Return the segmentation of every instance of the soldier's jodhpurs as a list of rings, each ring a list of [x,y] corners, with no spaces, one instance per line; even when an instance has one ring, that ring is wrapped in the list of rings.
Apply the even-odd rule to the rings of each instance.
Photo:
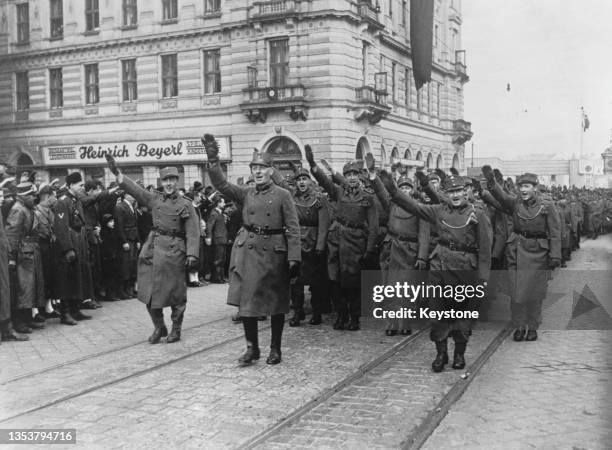
[[[259,348],[258,337],[258,322],[257,317],[242,317],[242,320],[247,346],[255,348]],[[285,319],[285,314],[277,314],[271,316],[271,348],[275,348],[280,352],[282,340],[282,335]]]
[[[437,320],[432,323],[430,334],[431,341],[438,342],[444,341],[450,336],[452,337],[455,343],[467,344],[469,340],[470,320],[455,320],[451,322],[442,320]]]
[[[512,324],[515,328],[519,328],[527,326],[530,329],[537,330],[542,320],[541,315],[542,305],[543,299],[530,299],[530,301],[522,303],[517,303],[511,300],[511,310]]]
[[[291,285],[291,308],[297,313],[304,313],[304,307],[305,297],[304,292],[305,284],[299,279],[295,283]],[[311,301],[312,310],[313,314],[321,314],[323,307],[323,300],[325,292],[321,285],[310,285]]]
[[[339,283],[332,283],[334,306],[334,308],[339,315],[343,317],[347,317],[349,316],[357,318],[361,317],[361,307],[360,288],[341,288]]]

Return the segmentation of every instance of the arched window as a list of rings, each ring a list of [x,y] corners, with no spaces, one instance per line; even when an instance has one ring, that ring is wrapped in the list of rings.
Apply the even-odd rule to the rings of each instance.
[[[406,149],[405,153],[404,154],[404,158],[406,159],[410,159],[408,160],[412,159],[412,154],[410,150],[411,149]]]
[[[391,156],[392,160],[394,161],[398,159],[399,157],[399,151],[397,147],[395,147],[392,149]]]
[[[459,158],[457,154],[456,154],[453,156],[452,167],[458,170],[460,170],[460,163]]]
[[[433,167],[433,158],[431,152],[429,155],[428,153],[426,165],[427,169],[432,169]]]
[[[301,152],[298,146],[294,141],[289,138],[285,137],[277,137],[270,142],[266,148],[265,152],[273,156],[273,159],[288,159],[292,160],[296,159],[301,160],[302,156]]]
[[[443,169],[443,160],[441,155],[438,155],[436,163],[436,168],[441,169]]]
[[[422,161],[423,158],[422,153],[421,151],[418,151],[416,156],[416,160],[421,161]]]
[[[355,159],[358,160],[363,160],[365,156],[369,151],[369,145],[367,140],[365,137],[361,137],[358,142],[355,154]]]

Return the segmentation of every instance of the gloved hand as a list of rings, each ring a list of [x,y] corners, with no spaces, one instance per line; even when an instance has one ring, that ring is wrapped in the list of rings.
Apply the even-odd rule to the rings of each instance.
[[[495,177],[492,169],[490,165],[484,165],[481,170],[489,185],[490,186],[494,185],[495,183]]]
[[[380,172],[379,177],[385,188],[389,193],[392,196],[396,193],[398,189],[395,182],[390,174],[384,170]]]
[[[368,171],[373,172],[375,169],[375,159],[373,155],[369,152],[365,155],[366,166],[368,170]]]
[[[421,259],[417,259],[417,260],[414,266],[416,270],[426,270],[427,268],[427,263],[425,260]]]
[[[481,185],[479,181],[473,178],[471,180],[471,184],[474,192],[476,192],[481,195],[482,195],[483,190]]]
[[[192,256],[187,256],[185,264],[186,268],[191,271],[196,269],[198,265],[198,260],[196,257]]]
[[[297,278],[300,274],[300,262],[298,261],[290,260],[289,263],[289,275],[290,279]]]
[[[334,173],[332,166],[330,165],[326,159],[322,159],[321,162],[321,163],[326,170],[332,174]]]
[[[422,187],[426,187],[428,186],[428,182],[427,177],[422,171],[417,170],[415,174],[415,175],[421,186]]]
[[[305,144],[305,153],[306,159],[308,162],[311,168],[315,167],[316,163],[314,159],[314,155],[311,146],[307,144],[306,146]]]
[[[12,259],[10,261],[9,259],[8,266],[9,264],[9,269],[13,269],[12,270],[16,269],[16,261]]]
[[[440,178],[440,183],[443,183],[447,175],[446,174],[442,169],[437,168],[436,170],[435,168],[435,172]]]
[[[493,170],[494,174],[494,177],[497,183],[503,186],[504,182],[504,179],[502,174],[500,170],[496,168],[496,169]]]
[[[209,163],[214,163],[218,162],[219,158],[218,156],[219,152],[219,146],[217,142],[212,134],[206,133],[202,139],[202,144],[204,145],[208,160]]]
[[[122,247],[124,251],[128,251],[130,250],[130,246],[129,243],[124,243],[122,246]]]
[[[115,159],[110,153],[106,152],[105,157],[107,161],[110,171],[114,174],[112,175],[118,176],[120,172],[119,171],[118,167],[117,167]]]
[[[75,251],[71,249],[66,252],[64,256],[66,262],[70,264],[72,264],[76,259],[76,255]]]
[[[549,268],[553,270],[561,265],[561,259],[559,258],[550,258],[549,263]]]

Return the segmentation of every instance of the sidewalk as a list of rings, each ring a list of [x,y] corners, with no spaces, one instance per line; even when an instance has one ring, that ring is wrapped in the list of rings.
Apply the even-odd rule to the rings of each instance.
[[[550,284],[538,340],[534,342],[513,342],[510,336],[489,360],[461,398],[454,406],[426,443],[425,449],[455,448],[560,449],[609,449],[612,443],[612,359],[610,350],[612,335],[609,318],[612,311],[612,236],[607,235],[594,240],[584,241],[567,268],[559,270]]]

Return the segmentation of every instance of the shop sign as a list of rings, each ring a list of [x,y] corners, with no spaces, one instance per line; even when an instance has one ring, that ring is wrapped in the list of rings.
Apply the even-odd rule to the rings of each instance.
[[[106,165],[105,154],[109,153],[115,158],[118,164],[154,164],[163,165],[169,163],[188,162],[197,164],[206,162],[207,158],[205,150],[199,138],[155,141],[144,141],[101,143],[91,143],[87,142],[68,145],[46,146],[41,147],[42,158],[46,166],[73,166]],[[216,138],[220,146],[219,155],[221,160],[231,160],[229,137],[224,137]]]

